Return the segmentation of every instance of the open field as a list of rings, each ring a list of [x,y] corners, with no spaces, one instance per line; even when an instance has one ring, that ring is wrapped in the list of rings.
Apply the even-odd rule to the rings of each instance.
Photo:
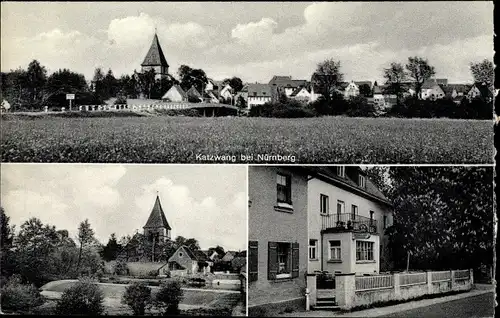
[[[493,163],[493,121],[431,119],[365,118],[331,117],[293,119],[221,117],[205,118],[149,116],[143,117],[73,118],[38,117],[27,120],[10,115],[2,119],[1,154],[2,162],[57,162],[188,163],[211,163],[234,162],[273,163]],[[295,161],[280,161],[275,158],[258,158],[257,154],[268,155],[295,156]],[[212,155],[229,156],[215,161],[198,155]],[[243,161],[241,154],[254,156]]]

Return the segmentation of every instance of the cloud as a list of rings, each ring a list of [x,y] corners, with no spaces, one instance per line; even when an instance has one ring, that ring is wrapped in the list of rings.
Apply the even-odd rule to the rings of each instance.
[[[263,18],[257,22],[252,22],[245,24],[237,24],[235,28],[232,29],[231,33],[232,37],[238,40],[241,44],[251,45],[260,43],[271,40],[272,35],[277,26],[277,22],[272,19],[268,18]]]
[[[135,203],[138,210],[136,221],[142,226],[145,215],[149,215],[153,206],[157,190],[158,191],[163,209],[172,228],[172,237],[182,236],[188,238],[197,238],[202,248],[208,248],[216,245],[220,245],[227,249],[245,249],[246,243],[247,220],[246,211],[246,197],[244,193],[238,193],[228,202],[219,202],[216,198],[209,196],[197,201],[187,186],[176,184],[166,177],[162,177],[142,187],[142,193],[136,198]]]
[[[102,221],[115,214],[122,199],[119,193],[116,189],[116,185],[126,172],[125,167],[120,165],[111,165],[107,166],[97,165],[42,165],[38,167],[34,165],[2,165],[2,204],[5,208],[7,215],[11,216],[13,223],[20,224],[31,217],[39,217],[43,222],[55,225],[59,228],[67,229],[72,235],[76,235],[78,223],[88,218],[96,233],[107,233],[107,223]]]

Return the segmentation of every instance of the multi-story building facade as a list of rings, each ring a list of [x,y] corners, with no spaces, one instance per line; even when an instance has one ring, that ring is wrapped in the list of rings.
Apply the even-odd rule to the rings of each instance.
[[[288,306],[292,303],[299,304],[305,301],[306,275],[321,272],[352,274],[373,274],[389,268],[389,260],[386,254],[387,248],[387,239],[383,231],[393,223],[390,203],[359,167],[341,167],[249,166],[249,263],[248,267],[249,281],[249,311],[250,315],[260,307],[270,308]]]
[[[307,237],[307,184],[308,172],[300,167],[272,166],[250,166],[248,179],[249,185],[249,259],[248,271],[249,277],[248,294],[249,314],[253,315],[260,307],[286,306],[286,303],[298,303],[303,305],[306,285],[305,275],[307,271],[308,256]]]
[[[308,182],[308,224],[309,254],[308,273],[320,272],[339,273],[373,274],[388,269],[389,265],[387,254],[387,239],[383,231],[392,224],[392,217],[391,204],[359,167],[349,167],[338,166],[334,167],[314,167],[315,172]]]

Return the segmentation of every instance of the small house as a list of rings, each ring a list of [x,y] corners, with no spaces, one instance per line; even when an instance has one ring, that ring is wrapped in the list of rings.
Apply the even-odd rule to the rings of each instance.
[[[186,92],[178,85],[174,85],[163,95],[162,99],[163,101],[172,102],[187,102],[188,100],[188,96]]]

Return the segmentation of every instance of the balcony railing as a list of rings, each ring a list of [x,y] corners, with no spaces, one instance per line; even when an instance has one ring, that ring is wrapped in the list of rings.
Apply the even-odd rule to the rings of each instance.
[[[377,220],[357,215],[353,215],[348,213],[343,214],[332,214],[322,215],[322,230],[336,230],[340,232],[345,231],[365,232],[372,233],[377,233]]]

